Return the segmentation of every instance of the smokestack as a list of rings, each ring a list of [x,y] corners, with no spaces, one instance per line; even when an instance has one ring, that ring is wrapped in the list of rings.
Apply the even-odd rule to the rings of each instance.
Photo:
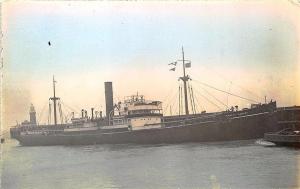
[[[109,116],[110,113],[113,109],[113,95],[112,82],[105,82],[105,93],[106,109],[106,117],[108,120]],[[112,114],[110,116],[113,116],[113,112]]]
[[[91,118],[93,121],[94,117],[94,108],[91,108],[91,115],[92,113]]]

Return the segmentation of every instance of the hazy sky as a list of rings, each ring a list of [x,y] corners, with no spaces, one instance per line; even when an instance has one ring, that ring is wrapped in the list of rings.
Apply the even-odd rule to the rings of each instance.
[[[92,107],[105,111],[104,98],[104,81],[113,81],[114,95],[115,100],[122,100],[124,96],[139,93],[153,100],[162,100],[166,107],[173,106],[173,114],[178,110],[176,103],[178,84],[177,79],[181,73],[181,69],[170,73],[168,63],[181,58],[181,45],[185,48],[186,58],[192,61],[192,68],[187,70],[193,79],[191,83],[195,91],[200,110],[215,111],[221,109],[205,100],[200,94],[204,95],[222,108],[226,108],[206,94],[204,88],[227,104],[227,95],[201,86],[198,80],[217,87],[263,103],[265,94],[268,99],[276,99],[279,106],[300,105],[299,71],[300,55],[299,45],[300,35],[300,7],[288,1],[260,1],[166,2],[73,2],[68,1],[52,2],[23,2],[11,1],[2,4],[3,55],[4,59],[3,86],[3,101],[4,122],[6,126],[15,125],[15,120],[22,121],[27,118],[30,103],[34,104],[38,113],[40,122],[45,122],[47,111],[45,107],[52,92],[52,75],[55,75],[57,82],[57,93],[64,103],[78,110],[82,108],[90,109]],[[228,104],[246,107],[251,103],[234,97],[228,97]],[[165,115],[171,111],[165,109]],[[50,40],[51,46],[47,45]]]

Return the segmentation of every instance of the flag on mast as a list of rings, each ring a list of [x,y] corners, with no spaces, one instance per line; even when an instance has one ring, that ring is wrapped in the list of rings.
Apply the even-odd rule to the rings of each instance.
[[[177,64],[177,62],[171,62],[173,63],[169,63],[168,65],[172,65],[176,66]]]
[[[185,63],[185,68],[190,68],[191,66],[191,62],[187,62],[189,63]]]
[[[176,67],[172,68],[168,71],[175,71]]]

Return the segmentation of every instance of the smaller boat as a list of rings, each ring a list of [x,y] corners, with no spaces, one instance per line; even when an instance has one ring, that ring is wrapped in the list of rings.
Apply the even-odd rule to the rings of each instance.
[[[264,136],[264,140],[271,142],[279,146],[287,146],[296,147],[300,147],[300,129],[298,130],[291,128],[286,128],[277,132],[271,133],[265,133]]]

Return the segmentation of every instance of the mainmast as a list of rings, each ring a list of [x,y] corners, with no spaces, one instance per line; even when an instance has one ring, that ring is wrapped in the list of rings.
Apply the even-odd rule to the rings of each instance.
[[[188,101],[187,86],[187,81],[191,79],[190,78],[187,74],[186,76],[186,72],[185,68],[190,68],[191,66],[191,61],[189,60],[185,60],[184,54],[184,50],[182,46],[182,60],[178,60],[174,62],[167,64],[170,65],[176,66],[170,69],[170,71],[175,71],[175,69],[177,64],[179,61],[182,62],[183,72],[183,76],[178,79],[181,80],[182,80],[184,85],[183,88],[184,86],[184,96],[185,110],[185,114],[188,115],[189,115]]]
[[[183,77],[181,77],[182,82],[183,80],[184,86],[184,90],[185,106],[185,111],[186,115],[189,115],[188,103],[187,94],[187,86],[186,82],[190,79],[188,78],[190,77],[186,76],[185,70],[186,64],[185,66],[184,51],[182,46],[182,57],[183,73]]]

